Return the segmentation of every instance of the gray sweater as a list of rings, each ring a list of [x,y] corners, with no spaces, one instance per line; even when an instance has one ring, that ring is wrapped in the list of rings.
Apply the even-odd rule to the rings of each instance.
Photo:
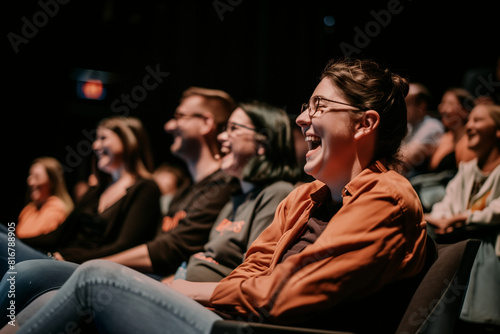
[[[243,261],[248,247],[273,220],[275,211],[278,205],[294,188],[292,184],[282,181],[278,181],[266,187],[255,188],[246,194],[238,193],[232,195],[231,200],[224,206],[210,232],[209,240],[204,247],[204,251],[191,256],[186,269],[186,280],[191,281],[212,281],[216,282],[226,276]]]

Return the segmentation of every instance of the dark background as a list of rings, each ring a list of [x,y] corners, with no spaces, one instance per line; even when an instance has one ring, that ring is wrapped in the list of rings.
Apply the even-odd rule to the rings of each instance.
[[[499,15],[494,1],[399,1],[400,13],[391,15],[384,28],[377,23],[372,11],[379,12],[395,1],[291,1],[242,0],[196,1],[152,1],[74,0],[61,4],[53,0],[7,2],[3,8],[4,35],[4,80],[2,120],[2,173],[0,222],[14,221],[23,205],[29,164],[34,158],[44,155],[55,156],[65,165],[72,161],[68,156],[70,150],[83,150],[90,145],[83,132],[92,130],[99,119],[113,114],[111,103],[141,85],[149,67],[170,73],[156,89],[147,92],[147,96],[134,108],[130,108],[130,114],[143,120],[151,137],[156,164],[174,159],[169,154],[170,137],[163,132],[163,124],[171,117],[182,91],[192,85],[226,90],[238,100],[259,99],[275,104],[294,114],[309,97],[327,60],[344,55],[340,46],[348,44],[360,50],[350,56],[371,58],[414,81],[419,81],[430,87],[438,102],[445,88],[461,85],[465,72],[470,68],[494,67],[499,54]],[[100,101],[82,100],[76,94],[77,83],[72,74],[77,68],[105,71],[114,74],[107,86],[107,97]],[[23,36],[23,27],[31,36],[19,45],[17,54],[8,36]],[[65,174],[70,189],[81,174],[77,168]],[[361,48],[357,30],[366,31],[367,27],[374,29]],[[26,22],[39,23],[35,33],[24,26]],[[333,26],[325,25],[324,16],[331,16],[336,20]]]

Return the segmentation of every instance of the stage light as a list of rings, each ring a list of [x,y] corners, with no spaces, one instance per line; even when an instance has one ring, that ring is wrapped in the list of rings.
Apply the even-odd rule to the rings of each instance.
[[[86,69],[80,69],[78,68],[73,70],[72,77],[76,82],[76,96],[81,99],[94,100],[102,100],[106,98],[107,94],[107,90],[106,86],[110,83],[110,78],[111,74],[108,72]]]
[[[90,80],[85,82],[81,83],[80,91],[82,95],[80,97],[93,100],[100,100],[104,99],[106,95],[106,91],[104,87],[102,82],[99,80]]]

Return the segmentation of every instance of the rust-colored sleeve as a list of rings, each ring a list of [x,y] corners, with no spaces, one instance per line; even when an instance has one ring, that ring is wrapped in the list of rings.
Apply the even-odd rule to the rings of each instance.
[[[304,202],[304,196],[290,197],[281,204],[272,224],[252,246],[252,252],[247,258],[244,264],[236,269],[233,273],[221,282],[212,295],[211,302],[217,310],[234,315],[256,320],[290,324],[305,321],[319,311],[344,301],[367,295],[388,283],[417,274],[422,269],[425,256],[425,223],[421,209],[417,202],[406,203],[404,199],[397,198],[383,189],[374,189],[344,201],[344,206],[332,219],[327,227],[315,243],[307,247],[300,253],[290,257],[273,268],[274,263],[283,253],[298,227],[293,228],[292,224],[304,224],[299,210],[309,210],[299,203]],[[259,262],[260,253],[265,261]],[[280,239],[279,235],[283,230],[285,234]],[[272,257],[271,264],[268,257]]]

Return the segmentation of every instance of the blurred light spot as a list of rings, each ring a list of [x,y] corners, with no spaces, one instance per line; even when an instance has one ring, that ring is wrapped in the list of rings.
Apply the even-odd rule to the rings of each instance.
[[[106,92],[102,82],[99,80],[90,80],[83,82],[79,82],[79,88],[78,92],[79,97],[94,100],[101,100],[105,98]]]
[[[323,21],[326,26],[331,27],[335,25],[335,18],[332,16],[328,15],[323,18]]]

